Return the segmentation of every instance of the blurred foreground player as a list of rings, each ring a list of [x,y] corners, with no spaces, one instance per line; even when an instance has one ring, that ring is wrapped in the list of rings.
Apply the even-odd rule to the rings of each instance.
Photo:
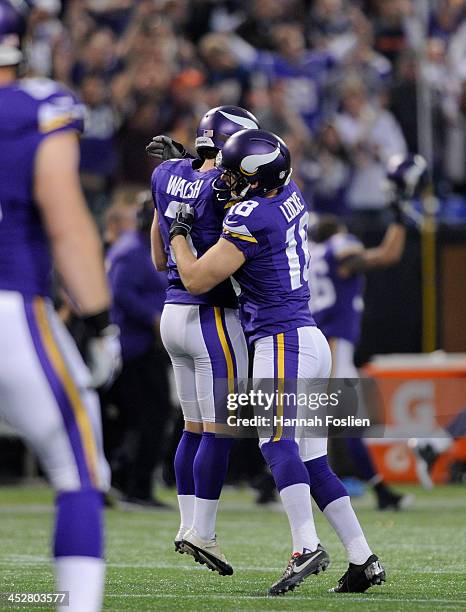
[[[152,178],[152,192],[156,209],[152,229],[152,248],[154,262],[158,270],[168,270],[168,289],[161,321],[161,337],[172,361],[177,390],[185,421],[185,427],[175,455],[175,469],[180,515],[180,527],[175,539],[175,551],[191,554],[196,561],[223,575],[231,575],[234,571],[219,547],[215,532],[216,518],[220,495],[227,472],[232,437],[218,435],[226,418],[227,392],[237,389],[237,381],[247,379],[248,356],[245,338],[238,315],[237,299],[229,279],[206,291],[192,296],[183,284],[170,243],[174,233],[169,229],[181,202],[192,204],[198,222],[189,239],[192,252],[202,255],[216,242],[221,232],[226,202],[219,203],[214,196],[211,183],[221,175],[215,164],[215,158],[229,136],[245,127],[256,128],[258,124],[253,115],[241,107],[223,106],[209,110],[199,123],[195,145],[198,159],[190,159],[178,143],[165,136],[156,137],[147,150],[153,155],[166,160],[155,169]],[[169,159],[182,155],[186,159]]]
[[[241,201],[231,208],[223,223],[223,232],[217,243],[197,260],[186,238],[197,221],[189,206],[181,206],[171,228],[171,243],[183,283],[193,295],[208,291],[232,275],[241,289],[240,300],[241,319],[250,345],[254,347],[253,377],[255,381],[270,380],[292,397],[304,380],[325,379],[330,375],[331,357],[328,344],[313,320],[309,310],[307,223],[308,216],[305,204],[297,186],[291,179],[291,162],[288,148],[280,138],[263,130],[244,130],[230,137],[219,155],[217,163],[222,170],[221,182]],[[284,425],[274,421],[273,431],[259,431],[261,451],[272,472],[290,523],[293,554],[282,576],[269,589],[269,595],[276,596],[292,590],[308,577],[326,569],[330,557],[321,545],[315,528],[310,497],[312,495],[338,534],[347,550],[350,566],[334,592],[361,592],[385,580],[385,573],[376,555],[372,554],[353,510],[345,488],[327,464],[327,439],[303,436],[294,425]],[[296,403],[286,405],[279,399],[274,407],[274,417],[304,417]]]
[[[54,548],[57,590],[69,592],[70,612],[92,612],[101,609],[104,582],[102,494],[108,483],[108,468],[102,452],[100,410],[97,395],[92,388],[108,381],[118,368],[120,351],[117,329],[109,326],[109,298],[98,235],[86,207],[79,184],[79,147],[76,132],[82,129],[82,112],[73,95],[53,82],[45,79],[17,79],[17,67],[21,60],[20,39],[25,27],[26,14],[18,12],[5,0],[0,0],[0,328],[0,412],[34,450],[57,493]],[[54,311],[50,300],[52,259],[66,288],[81,312],[90,334],[87,350],[91,371],[86,368],[74,343]],[[15,8],[26,4],[15,2]]]
[[[332,377],[337,378],[358,378],[359,374],[354,364],[354,351],[360,335],[363,307],[364,271],[391,266],[400,260],[405,244],[406,232],[400,207],[403,201],[412,198],[423,183],[426,167],[425,161],[419,156],[409,156],[395,159],[389,169],[388,174],[391,202],[395,217],[394,222],[389,225],[382,243],[376,247],[366,249],[354,235],[350,234],[342,221],[333,215],[322,215],[310,232],[312,264],[310,270],[310,282],[312,299],[310,303],[311,311],[318,325],[328,339],[332,354]],[[376,469],[364,440],[360,438],[346,438],[348,450],[355,464],[358,475],[372,487],[377,499],[377,509],[402,509],[412,503],[412,496],[399,494],[390,489]]]

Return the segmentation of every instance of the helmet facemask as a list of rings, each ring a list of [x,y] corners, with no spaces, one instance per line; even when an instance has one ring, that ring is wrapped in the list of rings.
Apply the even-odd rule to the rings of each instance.
[[[216,168],[222,171],[222,175],[213,182],[213,187],[215,192],[217,201],[221,202],[235,202],[243,199],[251,189],[251,184],[247,178],[243,176],[240,172],[223,167],[223,161],[221,151],[218,152],[215,163]]]

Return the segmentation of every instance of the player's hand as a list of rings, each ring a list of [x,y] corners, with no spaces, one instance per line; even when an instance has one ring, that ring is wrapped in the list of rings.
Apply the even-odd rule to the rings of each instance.
[[[184,236],[185,238],[190,234],[194,220],[194,215],[193,208],[189,204],[181,203],[177,211],[176,216],[170,227],[169,234],[169,241],[171,242],[175,236]]]
[[[156,135],[146,147],[146,152],[151,156],[164,161],[171,159],[185,158],[187,156],[187,152],[182,144],[165,135]]]
[[[83,318],[89,337],[86,348],[86,353],[85,358],[91,374],[91,385],[95,388],[110,386],[120,372],[122,366],[122,362],[120,338],[120,331],[117,325],[109,324],[109,315],[108,311],[104,311],[95,315]]]

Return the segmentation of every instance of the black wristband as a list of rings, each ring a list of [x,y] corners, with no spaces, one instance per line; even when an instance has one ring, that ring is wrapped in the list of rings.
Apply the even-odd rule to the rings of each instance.
[[[404,224],[404,220],[402,211],[400,206],[398,202],[393,202],[391,205],[391,209],[393,214],[394,220],[395,223],[403,225]]]
[[[83,316],[82,320],[89,332],[93,336],[99,336],[103,330],[109,326],[110,322],[110,316],[109,309],[106,309],[93,315],[87,316]]]

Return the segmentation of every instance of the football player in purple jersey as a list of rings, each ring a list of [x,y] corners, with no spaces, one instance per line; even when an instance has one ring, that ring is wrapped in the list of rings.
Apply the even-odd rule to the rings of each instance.
[[[109,293],[106,282],[100,240],[82,194],[79,181],[79,147],[77,135],[82,129],[82,108],[70,91],[47,79],[18,79],[18,66],[22,59],[20,44],[26,26],[27,2],[0,0],[0,328],[0,413],[35,451],[57,495],[53,550],[57,589],[69,592],[69,611],[95,612],[101,609],[105,570],[103,555],[103,491],[107,488],[109,472],[103,453],[99,402],[93,387],[110,381],[117,369],[120,357],[118,329],[109,325]],[[57,270],[70,296],[82,315],[90,336],[87,348],[90,370],[86,367],[72,339],[54,311],[51,299],[52,263]]]
[[[400,260],[405,244],[406,231],[399,205],[405,200],[412,198],[425,181],[426,162],[420,155],[395,157],[389,166],[387,177],[391,205],[395,215],[394,222],[390,224],[380,245],[376,247],[366,249],[356,237],[349,233],[343,222],[333,215],[322,215],[310,231],[311,241],[310,246],[312,261],[309,278],[312,298],[309,305],[317,324],[328,339],[332,354],[332,376],[336,378],[359,378],[354,362],[354,353],[360,334],[363,306],[364,272],[393,265]],[[382,509],[401,509],[410,505],[413,499],[411,495],[401,495],[391,490],[377,471],[363,438],[346,438],[347,446],[358,473],[372,488],[377,498],[377,508]]]
[[[200,257],[218,240],[227,202],[219,203],[214,196],[211,183],[221,174],[215,166],[215,158],[229,136],[242,129],[259,127],[255,117],[240,107],[222,106],[209,110],[200,122],[195,143],[198,159],[189,158],[180,145],[165,136],[156,137],[148,148],[152,155],[166,160],[155,169],[152,178],[152,192],[156,209],[152,229],[152,250],[154,262],[158,270],[167,270],[168,286],[165,304],[161,320],[161,337],[172,361],[177,390],[186,424],[175,457],[175,469],[180,515],[180,527],[175,539],[175,550],[191,554],[197,562],[204,563],[222,575],[231,575],[233,570],[218,545],[215,533],[217,508],[227,470],[232,438],[216,435],[226,417],[227,394],[236,390],[239,381],[247,379],[248,357],[246,342],[239,318],[237,299],[229,278],[197,295],[190,294],[182,282],[170,241],[170,227],[181,201],[191,204],[196,218],[196,225],[189,238],[189,249]],[[171,156],[182,159],[167,159]]]
[[[232,275],[242,291],[239,297],[242,321],[248,341],[254,349],[253,377],[255,381],[269,379],[286,390],[286,380],[297,386],[300,381],[329,378],[331,370],[331,353],[327,342],[309,312],[307,221],[307,208],[297,186],[291,179],[290,154],[284,142],[274,134],[260,130],[243,130],[230,137],[218,157],[218,166],[223,170],[222,179],[240,201],[230,209],[223,223],[223,232],[217,243],[197,260],[187,239],[196,219],[189,206],[182,204],[170,229],[170,239],[183,285],[194,295],[205,293]],[[293,553],[283,576],[268,590],[271,596],[279,595],[293,589],[309,576],[326,569],[330,558],[320,543],[313,520],[310,492],[335,529],[347,550],[350,566],[334,591],[362,591],[385,580],[385,571],[369,547],[353,510],[345,488],[328,466],[326,438],[300,437],[293,426],[284,426],[274,417],[272,435],[260,435],[260,447],[273,475],[289,520],[293,543]],[[274,406],[274,416],[293,417],[300,413],[297,404],[285,406],[279,399]]]

